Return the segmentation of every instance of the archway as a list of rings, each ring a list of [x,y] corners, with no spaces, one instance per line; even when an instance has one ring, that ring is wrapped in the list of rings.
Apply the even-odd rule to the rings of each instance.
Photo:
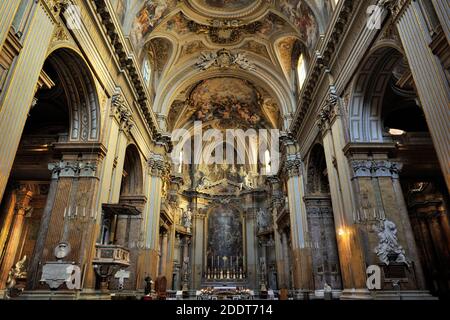
[[[125,156],[123,168],[120,195],[118,204],[113,204],[103,205],[102,234],[102,244],[121,246],[128,249],[130,254],[130,265],[127,269],[130,273],[128,278],[124,281],[122,290],[131,290],[139,286],[138,282],[138,277],[141,273],[139,269],[139,250],[141,249],[143,238],[143,212],[147,199],[143,194],[143,187],[144,177],[141,157],[138,149],[135,144],[130,144],[125,151]],[[118,280],[114,279],[110,284],[110,289],[117,289],[120,285]]]
[[[322,145],[316,144],[312,149],[309,155],[307,177],[307,193],[304,198],[306,206],[308,223],[312,252],[312,257],[314,284],[315,290],[321,292],[327,283],[332,289],[337,290],[342,288],[339,259],[337,247],[336,235],[332,205],[324,150]]]
[[[15,262],[25,256],[29,258],[27,262],[29,273],[29,285],[34,286],[37,282],[35,277],[49,225],[49,220],[56,196],[58,175],[52,177],[52,168],[61,161],[65,149],[75,145],[80,146],[84,144],[98,141],[100,133],[99,105],[94,82],[89,69],[81,57],[70,49],[57,49],[47,59],[41,73],[41,78],[44,85],[37,93],[27,119],[8,182],[8,186],[0,206],[0,219],[1,225],[0,248],[1,255],[0,288],[4,287],[7,274]],[[81,153],[86,149],[80,148]]]
[[[352,142],[363,143],[367,150],[358,151],[356,146],[348,150],[350,154],[358,153],[361,160],[362,154],[370,160],[367,173],[362,175],[358,168],[359,164],[357,160],[353,162],[359,190],[358,196],[362,212],[373,212],[377,219],[390,219],[404,232],[400,236],[409,248],[410,259],[416,259],[414,269],[418,280],[413,280],[420,288],[422,268],[426,286],[434,295],[447,296],[449,291],[448,283],[450,263],[449,258],[449,243],[450,235],[448,194],[431,137],[428,129],[427,122],[416,93],[415,86],[408,64],[400,52],[392,48],[380,48],[369,57],[363,65],[357,78],[349,108],[350,115],[350,136]],[[387,192],[394,192],[397,202],[397,206],[390,206],[386,198]],[[382,193],[379,200],[369,199],[372,192]],[[383,176],[379,170],[386,167],[389,174]],[[409,221],[403,221],[402,211],[409,215]],[[363,181],[368,177],[372,177],[372,186]],[[373,245],[369,234],[366,245]],[[383,177],[392,177],[390,181],[383,181]],[[368,219],[359,215],[360,220]],[[382,149],[376,150],[376,145]]]

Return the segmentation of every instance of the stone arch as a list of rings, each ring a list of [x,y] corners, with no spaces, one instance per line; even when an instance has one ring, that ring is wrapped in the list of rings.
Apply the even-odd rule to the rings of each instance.
[[[312,149],[309,156],[307,170],[307,194],[329,194],[330,192],[328,180],[326,176],[326,171],[327,169],[324,149],[322,145],[318,143]]]
[[[314,286],[316,290],[323,290],[325,283],[329,285],[334,289],[338,289],[342,287],[340,271],[340,265],[338,252],[333,211],[327,173],[327,168],[324,149],[322,143],[316,143],[312,148],[309,154],[308,161],[306,194],[304,198],[306,208],[309,234],[312,245],[312,261],[314,277]]]
[[[56,72],[66,95],[66,100],[70,115],[70,129],[68,137],[68,142],[90,142],[99,141],[100,135],[100,106],[96,86],[91,72],[87,64],[79,54],[71,49],[65,48],[59,48],[50,53],[45,64],[50,64]]]
[[[121,195],[125,196],[130,195],[139,195],[143,194],[143,173],[141,157],[137,148],[134,144],[130,144],[127,148],[125,154],[125,158],[123,170],[123,175],[121,189]]]
[[[257,70],[252,72],[236,69],[225,70],[219,69],[213,69],[201,72],[192,67],[197,61],[192,59],[191,63],[185,63],[186,68],[177,70],[177,73],[167,80],[165,86],[159,91],[155,100],[154,109],[157,112],[167,116],[173,103],[176,99],[178,94],[195,83],[212,78],[219,77],[234,77],[249,81],[260,86],[272,96],[280,108],[281,117],[285,117],[292,113],[295,109],[295,102],[293,97],[289,94],[290,90],[286,86],[280,75],[274,75],[266,64],[261,62],[255,57],[254,61],[257,66]]]
[[[396,64],[402,57],[401,52],[392,47],[381,47],[374,51],[366,60],[362,65],[355,80],[352,94],[349,106],[349,115],[350,137],[352,142],[383,142],[383,132],[382,115],[383,97],[390,79],[393,69]]]

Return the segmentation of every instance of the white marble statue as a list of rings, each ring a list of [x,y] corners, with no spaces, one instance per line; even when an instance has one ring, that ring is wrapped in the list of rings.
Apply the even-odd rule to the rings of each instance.
[[[184,212],[183,217],[183,226],[188,229],[190,229],[192,226],[192,213],[191,209],[188,209],[188,210]]]
[[[263,209],[259,209],[257,212],[256,218],[257,220],[257,227],[258,231],[262,231],[266,229],[268,227],[268,223],[266,217],[266,213]]]
[[[397,228],[394,222],[385,219],[381,222],[381,226],[375,228],[378,234],[379,240],[379,245],[375,248],[375,252],[381,261],[387,265],[391,262],[404,263],[409,266],[408,262],[405,255],[405,251],[402,247],[398,242],[397,232]]]

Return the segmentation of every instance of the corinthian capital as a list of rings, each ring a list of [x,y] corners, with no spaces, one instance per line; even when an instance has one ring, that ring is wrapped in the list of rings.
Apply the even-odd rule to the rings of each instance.
[[[403,165],[401,163],[385,160],[352,160],[350,163],[354,172],[354,176],[358,178],[363,177],[391,177],[397,179],[401,170]]]
[[[288,155],[287,159],[285,163],[285,171],[289,177],[296,177],[302,175],[302,163],[301,158],[299,154],[295,154],[293,155]]]
[[[154,176],[157,177],[162,177],[168,173],[169,171],[170,166],[165,160],[164,156],[156,153],[151,153],[151,154],[148,161],[149,173]]]
[[[317,124],[322,131],[326,130],[337,115],[340,115],[339,97],[334,86],[330,86],[326,103],[324,107],[319,111],[317,118]]]
[[[125,101],[124,97],[120,94],[115,94],[112,98],[111,110],[113,115],[115,116],[119,123],[121,128],[124,132],[128,134],[134,125],[132,114]]]

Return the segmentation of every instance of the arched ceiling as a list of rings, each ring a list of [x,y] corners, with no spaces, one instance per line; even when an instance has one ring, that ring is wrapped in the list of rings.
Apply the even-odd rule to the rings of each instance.
[[[126,2],[126,5],[117,5],[128,12],[118,12],[118,16],[124,17],[124,32],[129,38],[134,47],[139,60],[149,58],[158,80],[153,82],[154,111],[169,118],[167,126],[182,125],[179,120],[174,120],[169,111],[192,103],[192,91],[195,86],[216,86],[219,79],[230,81],[230,76],[235,79],[230,84],[240,81],[251,83],[255,94],[270,99],[279,111],[277,116],[266,116],[263,109],[256,112],[271,126],[287,126],[283,119],[295,111],[294,87],[295,83],[293,58],[302,50],[306,53],[312,53],[323,30],[330,11],[330,0],[130,0],[115,0]],[[209,74],[211,79],[199,79],[198,73]],[[234,97],[230,96],[225,98],[232,102]],[[262,104],[255,104],[261,108]]]
[[[201,121],[205,123],[209,123],[210,127],[221,130],[229,128],[237,128],[245,130],[251,128],[255,129],[264,128],[277,128],[281,126],[278,107],[271,97],[263,88],[255,86],[252,82],[235,77],[226,76],[224,77],[213,77],[199,82],[193,85],[187,93],[187,98],[183,97],[174,102],[168,116],[169,130],[176,128],[184,127],[193,121]]]

